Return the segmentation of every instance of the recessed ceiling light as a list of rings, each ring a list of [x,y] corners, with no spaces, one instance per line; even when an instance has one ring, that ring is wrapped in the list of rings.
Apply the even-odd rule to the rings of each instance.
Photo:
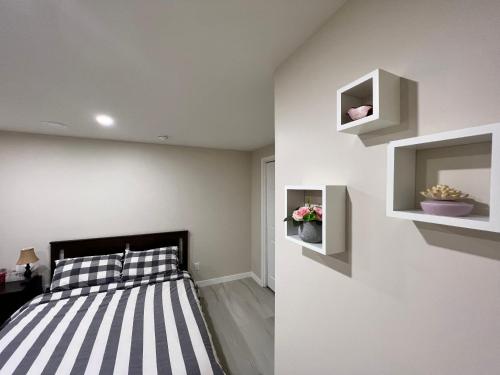
[[[115,121],[111,116],[103,114],[100,114],[95,117],[96,122],[101,125],[107,127],[114,125]]]
[[[162,141],[164,141],[168,140],[169,137],[166,135],[161,135],[163,136],[158,136],[158,139]]]

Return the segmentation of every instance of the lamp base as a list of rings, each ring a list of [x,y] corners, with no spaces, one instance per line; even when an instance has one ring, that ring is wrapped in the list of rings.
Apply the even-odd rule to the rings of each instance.
[[[26,279],[30,279],[32,274],[32,272],[29,264],[26,264],[24,275],[24,276]]]

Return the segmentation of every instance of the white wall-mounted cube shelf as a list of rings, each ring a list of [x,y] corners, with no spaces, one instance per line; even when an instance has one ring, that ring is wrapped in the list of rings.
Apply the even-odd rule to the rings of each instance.
[[[302,246],[322,254],[327,255],[344,252],[346,249],[346,236],[345,232],[346,216],[346,186],[332,185],[319,185],[315,186],[285,186],[285,195],[286,209],[285,216],[289,217],[296,208],[305,204],[308,199],[314,204],[321,204],[323,209],[323,216],[322,243],[310,243],[302,241],[298,235],[298,227],[294,225],[290,220],[285,223],[285,228],[286,238],[291,241]]]
[[[400,122],[400,77],[381,69],[377,69],[337,90],[337,131],[355,134],[360,134],[399,124]],[[346,113],[350,107],[356,107],[369,104],[373,106],[373,113],[366,117],[352,121]]]
[[[500,123],[492,124],[412,138],[390,142],[388,146],[387,207],[387,215],[392,217],[430,223],[495,232],[500,232]],[[465,217],[450,217],[425,214],[419,207],[419,193],[422,189],[421,177],[428,178],[429,174],[433,175],[442,180],[436,182],[446,184],[441,175],[458,177],[472,187],[485,188],[489,201],[483,204],[488,208],[487,212],[474,212],[470,215]],[[433,170],[429,173],[421,170],[429,167],[429,162],[432,158],[422,163],[421,153],[433,155],[443,155],[446,162],[445,170],[441,171]],[[470,172],[478,173],[480,180],[471,180]],[[484,160],[477,171],[473,169],[477,160]],[[471,148],[480,149],[479,153],[475,154],[470,152]],[[457,152],[459,158],[455,163],[452,157],[457,157]],[[486,157],[487,163],[483,162]],[[460,186],[453,186],[460,189]]]

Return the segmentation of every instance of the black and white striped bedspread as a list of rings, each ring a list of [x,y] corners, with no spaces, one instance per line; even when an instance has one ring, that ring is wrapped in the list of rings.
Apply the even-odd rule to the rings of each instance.
[[[188,274],[180,272],[166,278],[149,278],[133,283],[121,283],[95,289],[83,288],[66,293],[49,293],[36,298],[13,316],[0,332],[0,374],[182,374],[224,374],[217,360],[199,304],[194,285]]]

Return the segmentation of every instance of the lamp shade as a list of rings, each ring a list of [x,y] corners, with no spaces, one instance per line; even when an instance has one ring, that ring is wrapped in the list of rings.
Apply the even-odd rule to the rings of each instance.
[[[35,253],[34,248],[27,248],[20,251],[20,255],[18,260],[16,264],[18,265],[22,265],[30,263],[33,263],[39,260],[39,259]]]

